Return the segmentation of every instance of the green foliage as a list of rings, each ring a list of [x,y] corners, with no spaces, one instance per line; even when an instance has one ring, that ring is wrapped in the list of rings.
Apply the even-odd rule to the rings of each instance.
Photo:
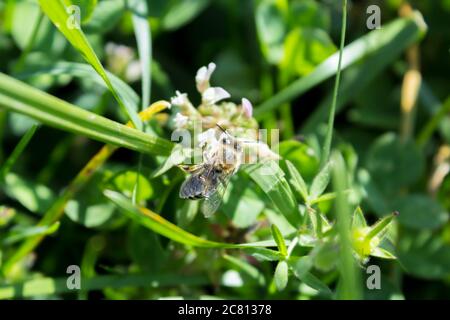
[[[381,2],[384,26],[374,31],[366,29],[366,7],[347,1],[286,0],[228,1],[192,0],[25,0],[0,3],[0,212],[0,299],[73,298],[88,299],[92,296],[111,299],[205,298],[212,292],[217,299],[429,299],[448,297],[450,270],[449,194],[450,190],[450,125],[447,77],[449,66],[446,44],[450,41],[446,1],[410,1],[414,11],[399,17],[400,1]],[[200,116],[208,120],[207,129],[218,123],[232,133],[232,129],[280,129],[280,139],[272,135],[266,145],[279,152],[280,159],[271,156],[242,166],[230,179],[217,212],[208,219],[201,214],[202,201],[180,199],[179,190],[186,176],[178,167],[191,159],[191,151],[171,141],[172,130],[184,120],[180,114],[193,120]],[[196,70],[212,61],[218,68],[209,81],[212,87],[222,87],[232,95],[230,102],[210,106],[193,93]],[[61,276],[71,264],[81,265],[83,289],[74,295]],[[366,289],[366,267],[373,264],[381,267],[381,290]],[[189,94],[192,104],[168,103],[177,91]],[[245,97],[254,105],[244,110],[239,103]],[[419,83],[411,83],[411,73]],[[107,143],[97,153],[99,143]]]

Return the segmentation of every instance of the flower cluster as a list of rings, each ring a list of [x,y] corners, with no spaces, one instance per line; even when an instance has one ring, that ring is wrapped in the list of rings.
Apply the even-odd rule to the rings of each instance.
[[[223,137],[223,135],[217,136],[217,127],[218,125],[238,140],[245,141],[246,147],[257,152],[257,159],[279,159],[278,155],[272,151],[266,143],[259,141],[258,126],[257,122],[253,117],[253,107],[250,101],[243,97],[240,104],[238,104],[224,100],[232,97],[226,90],[220,87],[211,86],[210,81],[212,75],[217,66],[213,63],[209,63],[208,66],[204,66],[199,69],[195,77],[196,85],[197,90],[201,96],[201,103],[196,108],[191,102],[187,94],[177,91],[175,96],[171,98],[171,105],[174,111],[174,115],[172,119],[173,126],[175,130],[196,130],[199,123],[201,131],[196,137],[198,147],[213,151]]]

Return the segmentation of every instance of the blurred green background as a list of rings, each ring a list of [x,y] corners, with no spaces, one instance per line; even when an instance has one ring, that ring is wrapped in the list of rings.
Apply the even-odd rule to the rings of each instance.
[[[349,1],[346,45],[358,40],[374,49],[363,53],[362,58],[350,62],[342,75],[335,128],[335,143],[347,159],[354,159],[354,182],[360,189],[363,209],[370,223],[393,209],[399,211],[396,249],[397,261],[373,260],[382,268],[382,290],[366,290],[365,299],[445,299],[450,297],[450,224],[447,219],[450,208],[450,145],[449,88],[450,0],[416,1],[387,0],[383,1]],[[218,65],[211,82],[229,91],[235,103],[244,96],[253,102],[261,127],[281,129],[281,154],[295,164],[307,181],[311,181],[318,169],[320,150],[334,83],[333,74],[304,90],[291,85],[311,76],[324,61],[338,51],[341,25],[341,2],[329,0],[148,0],[148,18],[152,30],[151,101],[171,98],[177,89],[196,98],[194,77],[198,68],[212,61]],[[16,269],[12,281],[44,278],[65,279],[67,265],[81,265],[83,276],[90,277],[107,274],[126,277],[129,273],[176,274],[182,279],[152,287],[132,278],[127,286],[115,288],[107,282],[91,292],[36,294],[32,297],[138,299],[183,296],[189,297],[319,299],[324,297],[294,279],[283,293],[267,289],[216,251],[188,248],[173,243],[127,220],[101,194],[101,190],[112,185],[130,194],[140,155],[121,149],[68,208],[57,233],[51,235]],[[111,94],[89,77],[75,75],[60,66],[62,62],[84,62],[82,57],[41,13],[37,2],[32,0],[1,0],[0,5],[0,71],[76,105],[120,121],[125,121]],[[42,125],[0,189],[0,238],[17,226],[33,226],[61,191],[100,147],[100,143]],[[239,186],[245,195],[236,214],[228,213],[207,221],[178,199],[178,187],[182,180],[175,169],[156,179],[148,179],[159,164],[159,159],[143,156],[141,170],[144,188],[140,197],[151,208],[195,234],[223,241],[243,242],[247,229],[258,225],[256,239],[265,239],[268,233],[267,222],[279,221],[265,196],[244,177],[232,186],[232,193]],[[126,6],[134,6],[134,0],[81,1],[82,27],[104,67],[126,82],[137,92],[141,92],[138,54],[131,14]],[[0,109],[0,163],[10,154],[21,137],[33,124],[33,120]],[[414,92],[405,76],[412,69],[422,80],[412,112],[401,110],[406,101],[401,92]],[[377,5],[381,10],[381,30],[372,31],[366,27],[368,5]],[[257,271],[269,282],[274,264],[266,263],[257,264]],[[2,243],[0,260],[17,249],[17,243]],[[417,11],[414,24],[395,25],[399,20],[411,16],[408,6]],[[333,287],[335,272],[320,272],[316,275]],[[294,88],[280,104],[272,101],[286,88]],[[225,201],[223,211],[237,211],[233,198]],[[154,122],[153,131],[169,138],[168,131]],[[371,32],[379,32],[373,43],[365,36]],[[268,106],[269,111],[257,114],[258,106]],[[324,203],[323,212],[330,212],[331,203]],[[336,70],[335,63],[326,70]]]

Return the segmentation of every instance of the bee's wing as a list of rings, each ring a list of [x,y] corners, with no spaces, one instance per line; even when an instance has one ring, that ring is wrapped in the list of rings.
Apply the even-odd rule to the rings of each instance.
[[[201,210],[204,216],[207,218],[211,217],[218,209],[220,206],[227,186],[232,174],[228,174],[228,175],[220,177],[219,182],[215,189],[205,198],[201,205]]]

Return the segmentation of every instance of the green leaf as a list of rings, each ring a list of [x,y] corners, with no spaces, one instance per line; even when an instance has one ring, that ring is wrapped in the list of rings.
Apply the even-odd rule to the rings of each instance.
[[[309,182],[313,179],[317,172],[319,168],[319,158],[313,149],[308,145],[304,143],[298,141],[290,140],[282,141],[279,145],[279,153],[282,158],[291,162],[301,174],[305,181],[305,182]]]
[[[328,30],[330,26],[330,13],[327,5],[325,4],[319,3],[313,0],[302,0],[298,1],[293,1],[289,4],[290,6],[289,10],[290,12],[290,24],[294,26],[308,27],[317,28],[325,30]]]
[[[258,247],[254,247],[252,248],[244,248],[244,252],[245,251],[257,259],[263,261],[278,261],[283,259],[283,256],[277,251],[272,250],[265,248]]]
[[[372,179],[368,171],[364,169],[360,169],[358,173],[358,180],[363,188],[366,198],[368,202],[371,207],[380,218],[387,213],[391,211],[391,208],[384,196],[381,192],[378,187]]]
[[[253,247],[264,246],[256,243],[238,244],[223,243],[207,240],[196,236],[182,229],[168,221],[159,215],[145,208],[133,206],[130,200],[118,193],[107,189],[104,194],[121,209],[129,218],[146,227],[174,241],[187,245],[195,247],[212,248],[236,248],[246,249],[251,251]],[[266,249],[259,252],[271,253],[278,257],[277,252],[273,252],[273,250]]]
[[[320,246],[314,258],[314,266],[318,269],[324,272],[329,272],[335,268],[338,260],[339,262],[339,247],[336,243],[328,242]]]
[[[353,214],[352,221],[352,228],[363,228],[367,227],[367,224],[363,213],[361,208],[359,207],[357,207],[354,212]]]
[[[262,0],[256,9],[255,17],[258,36],[260,40],[262,51],[269,63],[275,64],[279,62],[283,54],[283,44],[287,28],[286,20],[281,8],[277,4],[275,0]]]
[[[49,20],[43,16],[37,3],[33,1],[15,1],[13,11],[11,35],[17,46],[25,52],[32,49],[33,50],[45,52],[50,57],[56,57],[60,56],[66,47],[66,42],[63,36],[56,31]],[[35,36],[32,42],[32,47],[28,47],[33,36]],[[24,61],[19,60],[19,64]]]
[[[130,254],[131,258],[139,267],[142,272],[151,272],[156,273],[160,272],[162,266],[167,262],[168,252],[162,247],[160,239],[157,234],[138,224],[134,223],[130,225],[128,240],[128,251]]]
[[[419,194],[411,194],[406,196],[398,197],[392,201],[392,208],[400,213],[397,218],[399,223],[403,226],[418,230],[423,229],[436,229],[445,224],[448,220],[448,214],[437,201],[425,195]]]
[[[107,85],[99,75],[88,65],[79,63],[63,61],[59,61],[49,66],[45,66],[26,69],[28,70],[17,75],[17,79],[21,80],[43,75],[68,75],[84,80],[88,79],[93,81],[96,84],[108,89]],[[106,72],[114,87],[118,89],[124,102],[130,105],[139,106],[139,98],[135,91],[125,82],[110,72],[106,71]]]
[[[159,155],[169,155],[173,146],[171,142],[139,131],[90,112],[77,107],[46,93],[31,87],[26,84],[1,73],[0,74],[0,107],[26,115],[48,125],[71,132],[84,135],[99,141],[141,152]]]
[[[278,290],[280,291],[284,290],[287,285],[288,281],[288,266],[287,262],[283,260],[284,261],[279,261],[275,270],[274,277],[275,284]]]
[[[301,280],[307,285],[312,288],[318,291],[319,293],[328,297],[332,295],[333,293],[329,287],[322,281],[311,273],[309,272],[305,274],[304,274]]]
[[[297,278],[301,280],[309,273],[309,271],[313,266],[313,262],[311,257],[309,256],[299,257],[290,257],[289,262],[289,266],[292,271]]]
[[[296,199],[291,190],[283,172],[277,164],[273,161],[251,165],[242,169],[247,173],[249,177],[255,181],[271,200],[274,206],[279,210],[294,227],[300,225],[302,219],[298,210],[298,207]]]
[[[109,180],[107,184],[109,188],[112,188],[122,193],[126,196],[131,198],[132,197],[136,181],[138,181],[139,189],[136,195],[136,199],[137,203],[142,203],[146,200],[150,199],[154,196],[155,192],[152,185],[148,179],[144,175],[132,170],[125,170],[116,174]]]
[[[55,200],[55,196],[49,188],[40,184],[36,184],[13,173],[9,173],[5,178],[2,188],[8,197],[14,199],[31,212],[44,214]]]
[[[3,240],[3,245],[10,245],[20,241],[27,238],[36,236],[41,235],[50,235],[56,232],[59,229],[60,223],[59,221],[47,226],[39,226],[20,228],[15,228],[8,234],[6,236]]]
[[[112,218],[116,208],[108,199],[105,199],[102,193],[105,183],[105,182],[112,173],[108,171],[103,170],[101,171],[96,171],[86,185],[78,192],[74,198],[68,202],[65,208],[65,213],[71,220],[88,228],[93,228],[101,226],[107,223]]]
[[[20,140],[10,155],[0,168],[0,182],[4,180],[6,176],[18,159],[34,135],[36,131],[37,127],[37,125],[33,125],[25,134]]]
[[[331,164],[329,161],[320,171],[314,179],[311,185],[310,190],[309,201],[312,201],[316,199],[321,195],[322,195],[329,183],[330,179]]]
[[[383,48],[389,48],[388,52],[383,53],[382,58],[385,59],[389,56],[397,57],[402,51],[420,38],[426,30],[420,13],[415,12],[413,16],[409,18],[400,18],[386,25],[381,29],[372,31],[356,40],[344,48],[343,54],[342,69],[346,68],[373,54],[375,54]],[[283,104],[292,100],[335,74],[339,53],[335,53],[319,65],[310,74],[295,81],[259,106],[254,109],[254,114],[257,119],[261,118],[270,111],[283,105]],[[327,103],[325,111],[325,117],[329,107]]]
[[[393,260],[397,259],[395,255],[387,250],[379,247],[375,247],[371,252],[370,255],[376,257],[380,258]]]
[[[123,111],[131,120],[136,128],[140,130],[142,129],[142,122],[139,118],[136,112],[136,106],[128,105],[122,100],[120,93],[113,85],[106,72],[87,39],[80,26],[78,21],[76,21],[76,16],[69,16],[68,9],[63,3],[62,0],[39,0],[39,2],[43,11],[72,45],[82,54],[84,58],[96,71],[103,79],[118,102]]]
[[[171,31],[177,29],[193,20],[197,16],[210,4],[210,0],[175,0],[177,1],[172,1],[167,13],[161,18],[161,22],[163,29]]]
[[[142,103],[141,108],[144,109],[150,105],[151,89],[151,68],[152,54],[151,31],[149,22],[147,18],[148,10],[146,1],[139,1],[134,8],[132,17],[134,30],[138,48],[140,65],[142,73],[142,80],[141,84],[142,92]]]
[[[289,32],[284,41],[284,54],[280,64],[280,68],[289,75],[293,75],[294,72],[300,76],[304,76],[310,73],[322,62],[336,51],[336,48],[326,32],[320,29],[310,28],[295,28]]]
[[[280,252],[283,256],[287,256],[287,250],[285,242],[283,237],[280,231],[277,227],[277,226],[273,224],[271,227],[272,233],[272,235],[277,245]]]
[[[236,175],[232,180],[228,186],[223,198],[223,202],[220,209],[223,212],[229,217],[234,225],[239,228],[247,228],[255,224],[259,215],[264,209],[265,205],[259,194],[254,189],[254,185],[252,181],[242,175]]]
[[[309,196],[308,193],[308,189],[306,184],[304,180],[299,172],[292,163],[288,160],[286,160],[286,164],[288,169],[289,174],[291,178],[289,181],[291,184],[302,197],[305,201],[307,200]]]
[[[396,252],[401,264],[405,269],[407,273],[424,279],[447,279],[450,275],[450,247],[437,235],[429,231],[423,231],[419,232],[415,231],[409,231],[405,230],[405,232],[400,239],[397,250]]]
[[[377,185],[388,193],[396,191],[403,187],[409,186],[416,182],[421,177],[424,170],[424,160],[423,155],[420,150],[413,141],[404,142],[399,138],[397,134],[391,133],[386,133],[377,139],[370,148],[367,155],[366,166]]]
[[[193,221],[196,216],[198,212],[199,206],[199,202],[197,201],[183,201],[182,205],[177,207],[176,216],[177,220],[177,224],[181,227],[186,227]]]

